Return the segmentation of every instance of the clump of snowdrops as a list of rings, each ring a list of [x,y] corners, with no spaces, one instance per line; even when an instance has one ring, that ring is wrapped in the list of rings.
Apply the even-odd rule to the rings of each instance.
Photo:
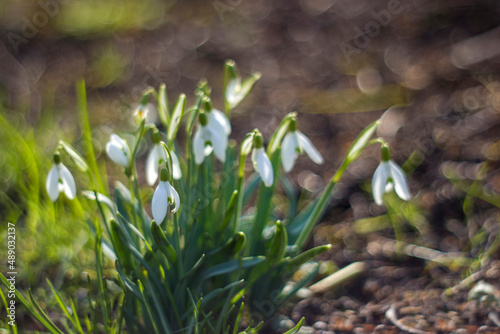
[[[249,93],[260,77],[258,73],[242,79],[233,61],[227,61],[224,70],[224,112],[212,104],[211,89],[204,79],[195,88],[195,105],[186,109],[186,96],[182,93],[170,109],[165,85],[146,91],[135,112],[138,126],[132,134],[112,133],[105,148],[109,160],[122,168],[128,184],[117,182],[114,189],[107,190],[98,184],[99,169],[87,154],[87,160],[69,144],[61,140],[54,155],[53,165],[47,177],[46,188],[52,201],[58,201],[63,195],[69,199],[81,196],[95,202],[99,213],[91,227],[96,235],[97,276],[102,277],[103,256],[115,260],[116,276],[98,279],[98,294],[91,302],[91,321],[87,314],[83,325],[79,320],[77,307],[71,302],[72,313],[58,300],[69,321],[65,323],[68,331],[91,332],[196,333],[237,333],[244,322],[248,324],[247,333],[257,331],[265,320],[273,316],[279,307],[317,275],[319,267],[313,258],[329,249],[330,244],[306,250],[314,226],[322,217],[337,183],[347,168],[367,145],[381,143],[381,162],[374,175],[372,186],[376,203],[383,205],[383,195],[393,189],[400,198],[407,200],[411,198],[404,173],[390,158],[388,145],[381,138],[372,139],[380,121],[368,125],[354,142],[345,159],[319,197],[299,211],[297,202],[288,197],[288,212],[276,213],[273,207],[280,183],[303,152],[316,164],[323,164],[323,157],[308,137],[300,131],[297,113],[293,112],[285,116],[271,138],[265,138],[258,129],[251,130],[238,146],[231,138],[230,114]],[[77,191],[72,172],[63,164],[66,159],[88,176],[88,190]],[[312,262],[312,270],[291,288],[285,286],[300,267]],[[58,332],[58,328],[40,309],[32,307],[33,314],[52,332]],[[159,124],[147,123],[148,113],[158,112]],[[117,297],[110,292],[109,284],[112,280],[121,290]],[[138,175],[137,162],[145,160],[144,177]],[[254,173],[248,173],[245,168],[248,159],[252,162]],[[179,131],[185,131],[183,143],[177,140]],[[147,185],[140,184],[139,179],[145,179]],[[302,322],[289,332],[297,331]]]

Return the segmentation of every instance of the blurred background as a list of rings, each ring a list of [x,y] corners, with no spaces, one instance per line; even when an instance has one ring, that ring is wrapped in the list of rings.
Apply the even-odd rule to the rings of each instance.
[[[402,164],[415,152],[416,158],[411,185],[414,192],[424,195],[427,189],[431,192],[424,202],[429,209],[435,204],[442,164],[448,160],[469,162],[463,168],[473,177],[478,162],[488,159],[497,162],[500,100],[499,66],[500,40],[500,4],[496,1],[467,1],[386,0],[374,1],[303,0],[299,1],[278,0],[142,1],[124,0],[102,1],[100,0],[3,1],[0,6],[0,98],[13,124],[17,122],[34,127],[45,119],[48,126],[39,128],[46,151],[51,152],[60,137],[72,142],[80,138],[76,119],[75,82],[83,77],[88,87],[88,103],[97,154],[101,154],[110,132],[133,122],[132,111],[144,90],[165,83],[172,102],[182,91],[188,95],[188,104],[193,101],[192,91],[200,78],[207,78],[213,89],[212,95],[216,107],[222,108],[222,70],[225,59],[235,59],[244,77],[253,72],[261,72],[263,76],[246,102],[233,112],[234,137],[238,139],[257,126],[268,139],[285,113],[298,110],[301,130],[312,139],[326,159],[324,166],[316,166],[300,158],[298,170],[309,169],[295,180],[311,192],[321,188],[322,180],[330,177],[358,132],[388,109],[379,132],[391,145],[396,162]],[[370,177],[378,161],[378,149],[374,150],[350,169],[350,177],[359,180]],[[500,191],[500,174],[488,183],[492,190]],[[372,210],[366,205],[354,205],[362,218]],[[2,191],[9,187],[8,173],[3,173]],[[339,199],[347,197],[340,186]]]
[[[433,232],[420,235],[428,246],[448,251],[464,249],[468,239],[491,218],[496,219],[497,211],[484,200],[465,213],[462,207],[465,194],[450,178],[466,181],[484,179],[485,196],[500,193],[500,174],[497,167],[500,156],[500,2],[493,0],[451,0],[447,1],[411,0],[342,1],[338,0],[191,0],[187,1],[135,0],[14,0],[0,2],[0,102],[6,123],[2,123],[0,169],[1,212],[10,217],[21,217],[29,211],[27,201],[16,189],[24,181],[19,172],[31,168],[18,154],[7,126],[38,144],[40,152],[33,152],[47,168],[40,171],[40,192],[50,164],[50,157],[60,137],[77,145],[80,138],[75,92],[76,81],[84,77],[87,87],[89,114],[98,157],[113,130],[132,128],[134,107],[145,89],[165,83],[172,103],[182,91],[188,95],[188,105],[194,101],[192,93],[199,78],[207,78],[213,89],[212,96],[216,107],[222,108],[222,72],[225,59],[235,59],[244,78],[255,71],[263,74],[249,98],[232,113],[233,137],[238,140],[257,126],[268,139],[285,114],[298,110],[300,129],[312,139],[327,161],[320,167],[304,159],[299,159],[292,180],[310,193],[318,192],[340,164],[352,141],[364,127],[385,113],[378,134],[390,143],[394,160],[405,167],[418,208],[414,210],[415,226],[426,226]],[[379,161],[379,150],[374,147],[350,168],[346,177],[339,186],[328,221],[337,223],[357,221],[385,213],[385,208],[374,205],[369,194],[369,181]],[[355,257],[352,252],[338,252],[335,259],[338,264],[349,264]],[[333,228],[332,239],[325,241],[339,241],[338,228]],[[17,205],[17,214],[11,214],[13,202]],[[73,277],[63,270],[61,277]],[[483,168],[486,160],[488,174]]]
[[[410,152],[414,149],[408,142],[428,153],[434,144],[470,160],[485,158],[484,143],[459,150],[457,142],[463,137],[494,131],[496,110],[499,106],[496,76],[500,40],[499,15],[500,5],[495,1],[449,1],[395,0],[345,2],[336,0],[271,1],[215,0],[205,1],[115,0],[111,1],[21,0],[0,3],[0,78],[2,103],[10,109],[23,110],[27,123],[34,124],[41,120],[44,107],[65,115],[61,125],[71,127],[74,104],[74,85],[77,79],[84,78],[88,86],[91,117],[98,133],[100,127],[116,127],[118,121],[128,121],[131,109],[148,86],[158,87],[159,83],[165,82],[172,100],[182,91],[189,95],[199,78],[206,77],[212,86],[214,100],[220,103],[223,62],[229,58],[236,60],[243,74],[262,71],[263,75],[249,101],[234,113],[236,126],[243,134],[257,126],[268,137],[284,114],[294,110],[306,115],[302,130],[311,136],[327,159],[327,165],[338,163],[337,152],[342,152],[351,136],[390,107],[396,107],[383,126],[383,134],[389,141],[394,138],[395,150]]]

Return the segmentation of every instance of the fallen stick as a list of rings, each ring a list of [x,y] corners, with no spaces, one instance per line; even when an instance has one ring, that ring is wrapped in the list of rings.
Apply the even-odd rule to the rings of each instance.
[[[332,274],[309,287],[309,289],[312,293],[317,294],[333,290],[340,286],[342,284],[346,282],[351,280],[362,273],[367,270],[367,265],[363,262],[355,262],[339,270]]]
[[[386,318],[390,320],[394,325],[403,331],[413,334],[429,334],[431,333],[427,332],[414,328],[412,328],[408,326],[401,322],[402,321],[397,318],[396,310],[394,306],[391,306],[386,312],[385,314]]]

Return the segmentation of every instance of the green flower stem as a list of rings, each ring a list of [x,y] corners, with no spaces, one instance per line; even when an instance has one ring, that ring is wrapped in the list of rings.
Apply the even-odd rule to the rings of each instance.
[[[398,216],[398,211],[393,209],[395,208],[391,205],[386,205],[388,211],[388,215],[389,219],[390,220],[393,227],[394,232],[396,241],[395,248],[396,248],[396,252],[401,253],[403,253],[404,245],[404,234],[402,228],[400,219]]]
[[[101,178],[101,174],[95,158],[96,157],[93,146],[92,139],[87,103],[85,80],[79,79],[76,85],[77,104],[79,112],[80,120],[82,127],[82,133],[84,145],[85,157],[89,164],[90,168],[95,175],[96,181],[96,187],[99,192],[105,194],[105,188]]]
[[[135,161],[135,156],[137,152],[140,142],[145,133],[145,120],[143,120],[140,125],[136,133],[136,136],[130,160],[130,165],[125,169],[125,173],[129,180],[129,187],[131,194],[132,198],[131,199],[132,205],[135,212],[135,203],[138,202],[139,207],[139,211],[142,212],[143,210],[141,198],[140,188],[138,182],[138,178]],[[133,220],[134,226],[138,227],[142,233],[144,231],[142,224],[139,224],[137,215],[133,214]]]
[[[344,172],[339,173],[340,168],[329,183],[326,189],[324,190],[315,206],[311,215],[307,221],[304,228],[301,232],[295,244],[298,246],[297,252],[301,250],[306,246],[306,243],[309,239],[313,229],[317,222],[324,213],[328,204],[331,195],[337,182],[334,180],[340,179],[340,175]]]
[[[97,186],[95,180],[94,180],[92,171],[88,168],[87,173],[88,177],[91,184],[91,188],[94,194],[96,201],[96,203],[104,225],[109,237],[109,239],[113,244],[113,239],[109,227],[101,202],[99,201],[98,192]],[[101,234],[102,230],[99,224],[96,223],[95,226],[96,231],[96,235]],[[113,246],[114,248],[114,243]]]
[[[176,251],[178,255],[177,257],[177,261],[179,273],[179,278],[183,277],[185,273],[183,263],[183,259],[181,245],[181,240],[179,226],[177,216],[176,214],[173,214],[174,230],[174,236],[176,241],[175,246],[176,244]]]
[[[237,201],[237,202],[234,214],[234,219],[233,234],[238,232],[242,230],[240,225],[241,221],[241,215],[243,199],[243,189],[244,171],[242,172],[243,168],[241,168],[242,165],[240,164],[240,171],[238,175],[237,185],[236,190],[238,191],[237,196],[238,196]]]
[[[349,160],[345,159],[339,168],[333,176],[330,181],[327,187],[323,192],[320,197],[311,214],[304,228],[300,234],[296,242],[296,246],[298,246],[299,250],[305,247],[306,243],[309,239],[313,229],[322,215],[323,215],[329,202],[330,197],[334,190],[335,186],[340,180],[345,171],[350,164],[353,160]]]
[[[177,304],[172,293],[170,289],[170,285],[168,284],[164,284],[166,293],[167,293],[167,297],[171,304],[170,306],[173,311],[179,328],[182,328],[182,323],[181,319],[177,306]]]
[[[241,230],[240,222],[244,193],[243,194],[245,173],[244,169],[247,156],[251,151],[253,144],[253,136],[255,132],[252,132],[245,137],[244,141],[241,145],[240,150],[240,157],[238,173],[238,177],[236,189],[238,192],[237,204],[234,213],[234,222],[233,235]],[[249,147],[245,147],[245,141],[248,140]]]
[[[353,161],[355,161],[363,149],[364,150],[369,145],[377,143],[384,143],[384,141],[379,138],[370,141],[370,138],[375,132],[380,122],[379,119],[366,127],[360,134],[353,143],[345,158],[340,166],[321,195],[298,238],[295,244],[297,247],[297,251],[299,251],[305,247],[314,227],[325,212],[331,196],[334,190],[335,186],[340,180],[345,171]]]
[[[137,284],[143,301],[145,301],[142,304],[146,314],[149,320],[147,324],[151,324],[153,327],[154,333],[160,334],[153,316],[152,311],[147,298],[146,298],[144,286],[141,280],[137,280]]]
[[[185,151],[187,168],[186,184],[187,186],[186,190],[186,194],[189,193],[190,189],[193,189],[194,185],[196,182],[192,176],[197,167],[194,161],[192,154],[192,134],[194,126],[194,123],[200,110],[203,95],[200,94],[197,99],[195,108],[193,108],[194,113],[192,114],[192,118],[188,120],[188,124],[186,128],[186,147]],[[188,200],[187,207],[192,208],[194,204],[192,201],[192,196],[187,196]]]
[[[280,160],[280,150],[275,150],[270,159],[273,169],[274,183],[269,187],[265,187],[261,181],[259,192],[257,207],[257,211],[250,238],[250,254],[255,255],[259,255],[263,243],[261,237],[263,231],[268,222],[269,216],[271,209],[272,199],[277,181],[278,172]]]
[[[106,298],[106,290],[103,283],[103,264],[102,253],[101,232],[97,233],[95,250],[96,254],[96,267],[97,279],[96,277],[98,288],[98,296],[97,303],[100,304],[101,309],[103,318],[104,326],[109,329],[109,321],[110,307],[108,298]],[[96,227],[98,225],[96,222]]]
[[[337,171],[333,176],[325,189],[318,200],[309,218],[306,223],[304,228],[301,232],[295,244],[298,248],[297,251],[299,251],[305,247],[307,242],[309,239],[313,229],[325,211],[329,202],[330,198],[333,193],[335,186],[339,181],[347,168],[353,160],[349,160],[345,159]]]
[[[240,161],[239,165],[237,185],[236,189],[238,192],[237,207],[236,205],[234,216],[234,223],[233,234],[241,230],[241,217],[243,201],[244,180],[245,174],[244,170],[246,155],[240,155]]]
[[[200,222],[203,222],[203,229],[211,230],[211,226],[208,226],[207,223],[210,224],[210,220],[209,216],[211,212],[211,204],[212,204],[210,196],[211,192],[210,191],[210,185],[206,183],[210,183],[209,174],[209,161],[210,156],[205,158],[203,162],[200,166],[201,183],[199,184],[201,193],[201,199],[202,203],[206,201],[210,202],[206,205],[202,204],[202,208],[199,213],[200,217]]]

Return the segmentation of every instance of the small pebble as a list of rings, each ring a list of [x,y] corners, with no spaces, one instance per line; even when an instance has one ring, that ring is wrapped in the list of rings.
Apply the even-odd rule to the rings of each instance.
[[[296,333],[299,334],[314,334],[315,332],[314,328],[309,326],[302,326],[298,332]]]
[[[363,328],[361,327],[356,327],[355,329],[354,327],[353,334],[363,334],[365,333]]]
[[[322,321],[318,321],[313,324],[313,328],[317,330],[326,330],[328,326],[327,323],[326,323]]]
[[[453,332],[456,334],[468,334],[468,333],[467,329],[461,328],[459,329],[457,329]]]

